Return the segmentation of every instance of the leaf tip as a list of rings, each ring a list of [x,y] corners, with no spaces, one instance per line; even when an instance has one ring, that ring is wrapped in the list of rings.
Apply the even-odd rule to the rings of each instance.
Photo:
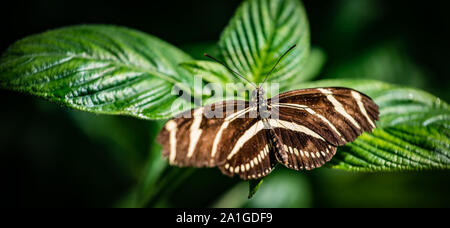
[[[249,183],[249,190],[248,199],[251,199],[255,194],[256,193],[263,182],[263,179],[258,179],[254,180],[250,180]]]

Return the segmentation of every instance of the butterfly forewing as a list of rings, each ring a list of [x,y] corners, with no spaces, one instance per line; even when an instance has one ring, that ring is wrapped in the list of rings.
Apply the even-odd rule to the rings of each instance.
[[[371,131],[375,126],[375,122],[378,118],[378,106],[367,96],[354,90],[346,88],[318,88],[314,89],[308,89],[292,91],[278,95],[276,103],[271,104],[280,114],[280,119],[283,119],[304,125],[323,137],[331,144],[338,146],[354,140],[365,131]]]
[[[297,169],[310,169],[320,167],[326,162],[330,160],[335,153],[336,147],[352,141],[365,131],[371,131],[375,126],[375,122],[378,118],[378,107],[369,97],[354,90],[345,88],[318,88],[293,91],[281,94],[275,99],[269,101],[269,106],[279,112],[278,118],[271,121],[274,129],[275,138],[278,140],[276,157],[279,162],[290,168]]]
[[[168,158],[170,164],[179,166],[208,167],[216,166],[222,164],[228,153],[231,141],[245,131],[245,127],[255,121],[254,118],[250,118],[250,114],[252,110],[249,106],[248,102],[240,101],[224,101],[196,109],[183,113],[168,121],[161,132],[158,137],[158,141],[163,147],[163,156]]]

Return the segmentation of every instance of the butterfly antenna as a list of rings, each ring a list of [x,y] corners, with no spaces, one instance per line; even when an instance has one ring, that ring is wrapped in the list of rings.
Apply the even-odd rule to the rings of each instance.
[[[224,66],[224,67],[237,76],[241,78],[250,83],[250,84],[256,88],[257,88],[256,84],[255,84],[237,72],[232,69],[223,62],[213,57],[206,53],[204,53],[204,57],[205,56]]]
[[[262,86],[274,70],[278,64],[279,64],[283,57],[287,55],[290,51],[296,47],[296,44],[295,44],[292,46],[285,52],[284,53],[278,60],[276,63],[266,76],[265,78],[261,84],[261,86]]]

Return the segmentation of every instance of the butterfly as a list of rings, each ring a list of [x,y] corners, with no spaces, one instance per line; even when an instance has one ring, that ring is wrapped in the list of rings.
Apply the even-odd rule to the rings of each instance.
[[[238,100],[228,100],[193,109],[176,116],[167,122],[156,140],[162,145],[162,155],[168,159],[170,164],[182,167],[218,167],[223,174],[230,176],[238,175],[242,180],[259,179],[269,174],[277,164],[281,164],[288,168],[296,170],[309,170],[320,167],[330,160],[335,155],[337,147],[353,141],[364,132],[371,132],[376,126],[375,122],[379,115],[378,107],[370,97],[353,89],[340,87],[313,88],[289,91],[266,100],[264,88],[255,85],[255,89],[252,93],[250,101]],[[236,75],[248,80],[222,62],[206,54],[205,55],[220,63]],[[296,46],[294,45],[282,55],[262,83],[264,83],[272,71],[285,55]]]

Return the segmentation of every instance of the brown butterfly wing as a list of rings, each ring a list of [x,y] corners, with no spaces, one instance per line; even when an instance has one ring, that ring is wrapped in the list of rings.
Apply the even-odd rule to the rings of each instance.
[[[274,156],[272,144],[270,138],[269,130],[264,128],[261,119],[256,119],[247,127],[245,132],[237,137],[237,141],[232,141],[231,151],[226,158],[226,163],[219,167],[223,173],[229,176],[239,175],[242,180],[252,179],[259,179],[269,174],[277,162]]]
[[[224,162],[224,158],[227,152],[226,141],[235,134],[239,134],[241,126],[252,120],[244,117],[249,115],[249,107],[248,102],[242,101],[224,101],[191,110],[181,114],[167,122],[160,133],[157,140],[162,146],[162,155],[169,159],[170,164],[183,167],[187,166],[200,167],[213,167]],[[216,139],[219,134],[221,136]]]
[[[251,108],[246,101],[239,109],[236,101],[228,101],[192,110],[168,121],[158,137],[158,142],[163,146],[163,156],[168,158],[170,164],[183,167],[187,166],[198,167],[211,167],[218,166],[222,173],[229,176],[237,175],[242,179],[256,179],[267,175],[276,163],[270,139],[268,130],[264,128],[260,119],[256,114],[256,108]],[[224,115],[221,117],[210,115],[210,113],[221,109]]]
[[[274,137],[276,145],[276,157],[279,162],[290,168],[297,169],[310,169],[320,167],[332,158],[336,151],[336,147],[353,141],[365,131],[370,132],[375,128],[375,121],[379,118],[378,106],[367,96],[357,91],[346,88],[322,88],[298,90],[280,94],[280,95],[269,100],[269,107],[278,112],[279,117],[271,121],[274,129],[272,133]]]

